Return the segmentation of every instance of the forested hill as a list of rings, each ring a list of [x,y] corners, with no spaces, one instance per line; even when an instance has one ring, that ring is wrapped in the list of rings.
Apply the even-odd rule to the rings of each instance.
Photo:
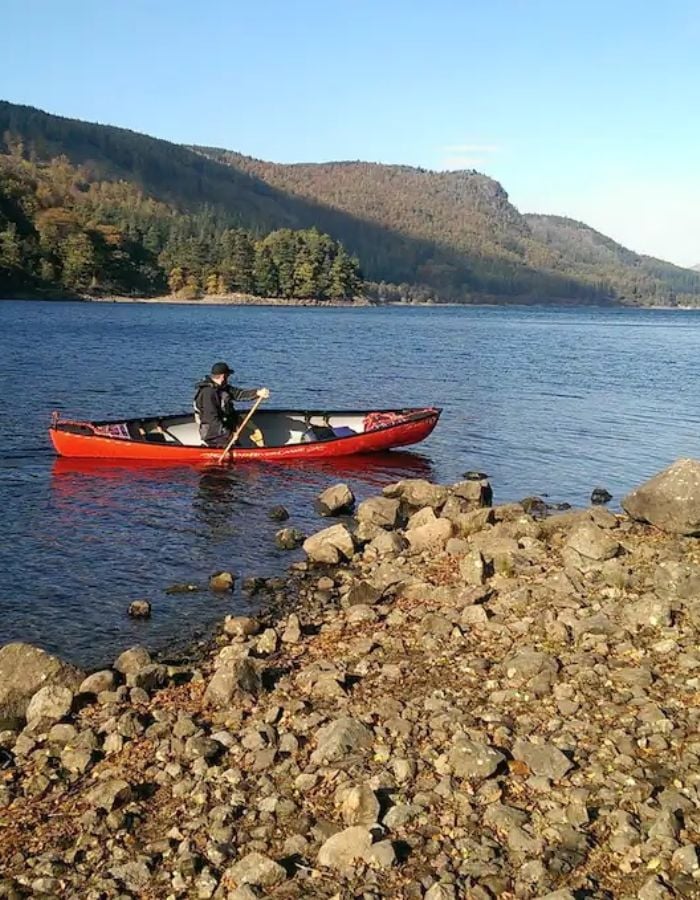
[[[194,148],[211,159],[225,162],[236,171],[253,175],[283,191],[353,215],[357,219],[393,229],[417,243],[427,242],[438,251],[429,259],[413,259],[416,282],[436,286],[442,296],[456,296],[471,289],[508,295],[515,294],[580,299],[608,298],[633,304],[700,303],[700,280],[694,272],[651,257],[636,254],[583,224],[561,217],[520,214],[510,202],[501,184],[476,171],[435,172],[411,167],[352,162],[282,165],[257,160],[237,153],[209,148]],[[377,251],[362,241],[362,235],[351,234],[347,243],[359,254],[367,272],[376,277],[381,264]],[[469,271],[460,270],[460,261]]]
[[[107,225],[125,229],[126,238],[140,246],[148,242],[149,265],[157,263],[163,271],[149,282],[154,292],[177,257],[162,252],[175,233],[179,253],[186,244],[192,269],[200,281],[232,261],[220,253],[207,255],[207,246],[225,231],[245,232],[252,248],[276,229],[319,230],[358,258],[369,291],[379,298],[474,302],[485,300],[598,302],[608,300],[636,303],[700,302],[700,275],[629,252],[580,224],[550,217],[520,215],[499,183],[474,171],[439,173],[408,167],[353,162],[303,165],[281,165],[257,161],[226,150],[180,146],[123,129],[77,121],[0,101],[0,152],[6,159],[23,160],[21,193],[33,179],[46,182],[46,167],[56,158],[73,167],[73,186],[60,202],[73,197],[84,215],[80,194],[90,195],[90,219],[82,222],[83,229]],[[316,266],[325,252],[314,236],[311,251],[297,242],[304,266]],[[0,231],[11,226],[10,204],[0,183]],[[121,199],[114,206],[115,182],[123,182]],[[43,188],[39,203],[45,215],[50,203]],[[15,224],[16,233],[30,227],[27,221]]]

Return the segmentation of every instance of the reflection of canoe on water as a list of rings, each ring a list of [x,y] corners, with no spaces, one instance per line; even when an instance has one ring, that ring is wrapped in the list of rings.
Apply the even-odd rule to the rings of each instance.
[[[309,413],[302,411],[257,411],[254,417],[254,430],[245,431],[227,458],[233,461],[257,460],[261,461],[314,460],[376,452],[420,442],[432,432],[442,412],[438,407],[393,410]],[[121,460],[206,464],[217,463],[223,449],[207,447],[201,443],[193,414],[180,415],[113,421],[75,422],[54,416],[49,433],[56,452],[61,456]],[[262,437],[262,447],[252,441]]]

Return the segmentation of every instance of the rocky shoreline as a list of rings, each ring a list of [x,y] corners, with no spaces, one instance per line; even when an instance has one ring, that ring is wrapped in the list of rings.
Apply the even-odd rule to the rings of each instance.
[[[700,896],[700,539],[700,462],[680,461],[624,499],[625,514],[616,515],[599,506],[551,515],[535,499],[492,507],[490,485],[477,474],[449,487],[418,480],[401,481],[355,507],[348,488],[336,486],[320,499],[319,511],[342,518],[304,541],[307,561],[292,565],[288,579],[257,585],[271,600],[259,617],[227,617],[210,649],[195,664],[165,664],[137,646],[119,656],[112,669],[87,675],[28,645],[0,648],[0,893],[0,897],[141,898],[426,898],[432,900],[507,898],[656,898]]]

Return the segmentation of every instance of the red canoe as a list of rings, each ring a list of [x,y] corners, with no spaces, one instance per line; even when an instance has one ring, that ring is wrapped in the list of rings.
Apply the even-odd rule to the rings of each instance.
[[[441,408],[430,407],[409,409],[319,413],[315,412],[270,410],[257,412],[226,459],[232,461],[272,461],[324,459],[386,450],[420,442],[432,432],[441,414]],[[54,412],[49,432],[55,450],[62,457],[212,464],[218,461],[223,451],[201,445],[198,430],[192,414],[113,421],[80,422],[62,419]]]

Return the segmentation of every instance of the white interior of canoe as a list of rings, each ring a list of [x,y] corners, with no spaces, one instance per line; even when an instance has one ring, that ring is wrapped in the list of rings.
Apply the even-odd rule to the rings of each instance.
[[[254,440],[256,428],[261,434],[266,447],[281,446],[303,443],[315,437],[308,432],[311,427],[319,429],[317,440],[326,440],[364,433],[364,413],[342,413],[307,416],[300,412],[269,412],[259,411],[254,414],[237,441],[237,446],[246,447],[260,446]],[[177,443],[188,446],[202,446],[199,431],[193,415],[164,417],[157,419],[144,419],[138,423],[136,437],[168,443]],[[333,429],[333,435],[322,430],[325,426]],[[241,419],[246,415],[246,409],[239,412]],[[130,431],[134,431],[134,425],[130,423]]]

